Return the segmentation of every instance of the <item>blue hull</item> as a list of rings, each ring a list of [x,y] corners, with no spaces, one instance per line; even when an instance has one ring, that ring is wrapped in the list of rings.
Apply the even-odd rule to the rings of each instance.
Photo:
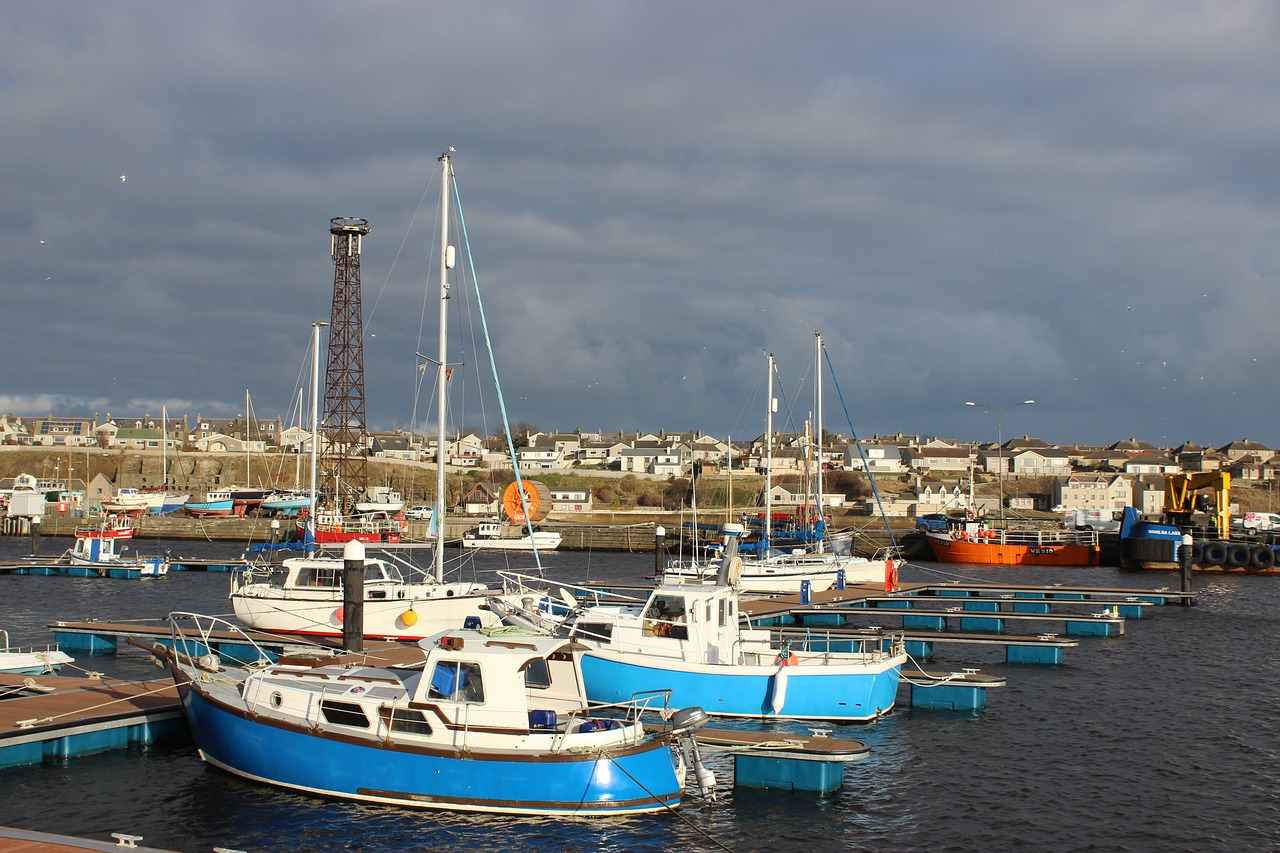
[[[187,719],[203,758],[216,766],[251,779],[314,794],[416,807],[492,812],[589,815],[639,813],[677,806],[681,797],[672,750],[662,742],[648,742],[637,751],[611,750],[612,758],[599,754],[507,753],[412,751],[412,747],[385,748],[380,741],[338,740],[239,716],[185,686],[181,691]]]
[[[672,689],[671,707],[699,706],[712,715],[780,719],[836,720],[850,722],[872,720],[893,707],[898,689],[899,666],[877,673],[827,673],[801,674],[799,668],[787,668],[785,696],[781,710],[775,713],[772,704],[777,669],[770,667],[768,676],[729,666],[705,666],[687,671],[602,658],[588,651],[581,661],[588,701],[600,703],[627,701],[633,694],[656,689]]]

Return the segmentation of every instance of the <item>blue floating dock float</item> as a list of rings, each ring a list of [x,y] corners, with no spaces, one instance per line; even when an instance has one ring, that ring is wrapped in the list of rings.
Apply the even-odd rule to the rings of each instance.
[[[904,680],[911,685],[910,697],[912,708],[954,711],[977,711],[986,706],[986,690],[1006,686],[1006,679],[996,676],[984,675],[973,669],[966,669],[957,673],[923,673]],[[919,681],[922,676],[927,680]]]
[[[733,749],[734,783],[737,787],[798,792],[828,793],[840,787],[843,781],[846,763],[869,757],[870,749],[863,741],[829,737],[830,729],[812,729],[810,735],[705,728],[695,734],[699,744],[708,749]]]

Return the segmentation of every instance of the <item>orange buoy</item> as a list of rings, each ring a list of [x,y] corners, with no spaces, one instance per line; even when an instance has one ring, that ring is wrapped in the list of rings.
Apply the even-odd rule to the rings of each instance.
[[[549,514],[552,503],[550,492],[546,485],[538,481],[521,480],[524,490],[523,502],[520,490],[514,481],[505,490],[503,500],[503,510],[509,520],[518,524],[527,521],[537,522],[543,520]]]

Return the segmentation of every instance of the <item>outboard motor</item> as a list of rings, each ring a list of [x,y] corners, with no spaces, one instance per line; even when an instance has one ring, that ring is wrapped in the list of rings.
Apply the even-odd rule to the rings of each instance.
[[[730,568],[737,560],[740,566],[740,558],[738,554],[740,538],[745,531],[743,524],[729,523],[722,526],[723,540],[722,553],[717,578],[717,585],[725,586],[731,584]]]
[[[714,773],[705,766],[695,735],[696,731],[706,726],[710,718],[703,708],[695,705],[675,711],[670,719],[682,770],[681,786],[685,784],[685,776],[689,767],[693,768],[695,781],[699,794],[712,800],[716,800],[715,789],[716,780]]]

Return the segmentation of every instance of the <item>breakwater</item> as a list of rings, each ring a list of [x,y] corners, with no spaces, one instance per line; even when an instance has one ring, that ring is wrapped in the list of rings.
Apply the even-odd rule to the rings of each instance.
[[[643,521],[617,513],[605,513],[595,520],[583,513],[570,521],[547,520],[538,525],[543,529],[561,533],[560,551],[611,551],[633,553],[653,552],[656,527],[662,525],[666,531],[666,543],[669,550],[678,548],[681,519],[677,516],[646,516]],[[202,519],[172,515],[160,517],[146,516],[135,521],[138,537],[148,539],[221,541],[253,544],[270,541],[272,534],[271,519],[258,517]],[[869,527],[859,530],[854,543],[858,556],[873,557],[895,544],[907,559],[931,561],[933,557],[926,539],[912,527],[894,527],[891,532],[882,527]],[[95,519],[52,515],[45,518],[41,527],[41,536],[71,536],[77,528],[91,525]],[[458,542],[465,531],[476,526],[482,518],[459,516],[446,518],[445,535],[447,542]],[[1119,565],[1119,542],[1116,534],[1101,534],[1102,565]],[[428,522],[411,520],[401,540],[407,542],[428,542]],[[27,536],[31,531],[24,525],[3,531],[9,535]],[[281,524],[286,531],[293,522],[285,519]]]

